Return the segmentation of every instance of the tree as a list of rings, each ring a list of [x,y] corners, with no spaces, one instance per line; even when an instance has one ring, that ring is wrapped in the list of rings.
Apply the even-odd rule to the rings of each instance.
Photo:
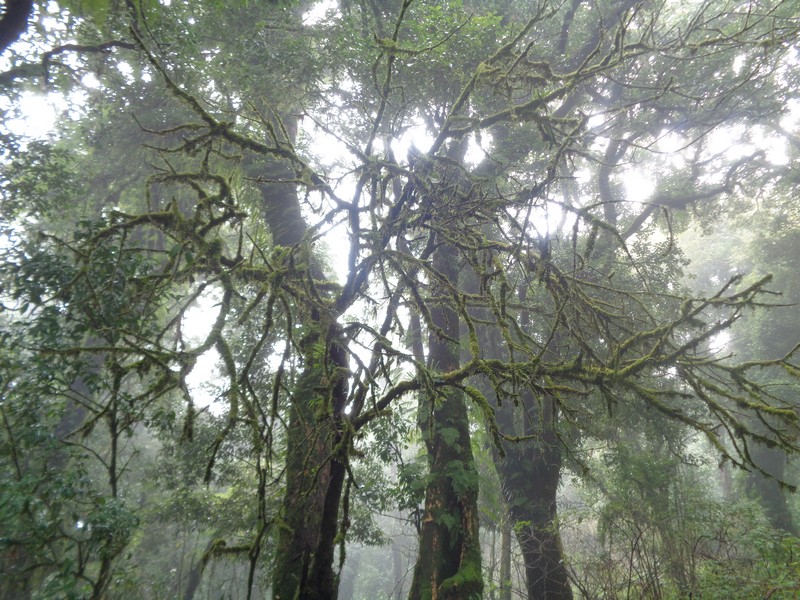
[[[797,31],[790,2],[756,4],[744,11],[708,2],[694,8],[612,2],[607,5],[403,2],[344,3],[324,21],[312,22],[303,5],[225,6],[180,4],[131,15],[132,28],[106,43],[84,22],[92,43],[69,52],[123,51],[132,81],[102,71],[95,110],[82,118],[99,143],[107,106],[130,103],[149,155],[131,157],[149,174],[126,179],[115,199],[90,189],[89,220],[74,231],[52,223],[52,204],[26,223],[24,210],[10,211],[9,226],[32,247],[37,229],[49,243],[7,259],[6,274],[20,313],[30,310],[35,332],[22,332],[16,343],[36,356],[80,357],[74,376],[91,376],[104,396],[83,419],[83,430],[104,421],[112,447],[176,398],[183,404],[185,438],[192,438],[198,411],[187,379],[200,357],[214,347],[222,364],[223,417],[207,448],[205,479],[212,483],[236,449],[252,466],[254,515],[249,532],[208,544],[199,564],[224,554],[246,560],[248,598],[265,563],[275,598],[334,598],[346,550],[357,447],[404,398],[416,395],[429,470],[411,598],[479,598],[482,588],[478,519],[478,474],[474,463],[468,406],[475,406],[496,446],[498,468],[527,563],[529,596],[571,597],[558,539],[555,499],[564,454],[595,419],[634,397],[660,416],[694,428],[734,463],[752,467],[749,446],[758,441],[795,448],[793,404],[770,393],[750,373],[779,368],[796,375],[790,353],[735,365],[705,352],[706,342],[765,301],[767,278],[745,283],[736,276],[706,296],[692,297],[676,288],[671,242],[653,243],[660,226],[671,227],[675,209],[736,193],[737,186],[777,180],[786,174],[762,163],[706,152],[710,131],[741,119],[772,119],[777,108],[752,92],[766,82],[785,93]],[[690,155],[680,169],[661,166],[660,191],[647,205],[626,201],[616,180],[670,129],[685,135]],[[184,317],[196,300],[213,292],[219,298],[212,326],[197,342],[183,336]],[[114,552],[97,552],[93,595],[105,594],[129,537],[111,535]],[[121,466],[105,460],[112,498],[125,498]],[[325,243],[343,247],[340,278],[324,265]],[[6,186],[8,201],[18,207],[41,192]],[[410,131],[425,131],[407,151],[399,144]],[[112,155],[130,157],[125,141],[115,140]],[[751,428],[740,412],[762,420],[767,431]],[[15,63],[13,81],[37,75]],[[45,56],[36,65],[69,73]],[[593,174],[587,185],[575,181],[582,168]],[[219,31],[219,22],[233,24],[237,37]],[[320,140],[336,145],[337,154],[320,151]],[[35,337],[48,324],[49,337]]]
[[[793,218],[794,209],[786,204],[782,192],[778,188],[762,205],[746,208],[748,219],[736,216],[713,225],[705,233],[691,232],[688,236],[693,247],[701,240],[705,247],[696,251],[703,258],[699,262],[700,280],[718,280],[722,273],[737,269],[753,273],[774,272],[777,283],[775,291],[778,305],[769,317],[756,317],[739,324],[726,342],[726,348],[732,348],[741,357],[751,359],[764,356],[775,357],[790,351],[797,335],[794,316],[797,292],[794,280],[788,273],[796,267],[794,249],[796,235],[793,227],[784,227],[785,220]],[[748,475],[747,487],[758,496],[771,523],[777,530],[795,536],[797,528],[784,492],[788,455],[779,448],[760,443],[752,449],[753,460],[763,471],[755,470]],[[780,375],[763,381],[778,394],[790,401],[795,391],[792,384]],[[729,231],[740,231],[741,241],[735,244],[729,242]],[[760,428],[760,423],[753,423],[753,427]]]

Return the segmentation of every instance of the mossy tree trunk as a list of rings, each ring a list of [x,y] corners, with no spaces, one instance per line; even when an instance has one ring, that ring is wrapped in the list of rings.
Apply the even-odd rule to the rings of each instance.
[[[557,515],[557,496],[561,467],[561,454],[555,429],[556,411],[553,401],[548,398],[537,399],[529,389],[522,392],[521,417],[516,414],[517,427],[524,436],[534,436],[528,440],[505,444],[505,457],[496,456],[496,466],[524,561],[528,599],[569,600],[573,597],[564,560]],[[513,403],[505,402],[497,413],[498,424],[506,431],[511,431],[515,420]]]
[[[420,419],[428,453],[429,479],[426,490],[424,515],[421,526],[419,553],[409,596],[409,600],[465,600],[482,597],[481,555],[478,534],[478,478],[471,447],[467,409],[463,394],[453,389],[439,388],[434,385],[428,396],[420,404]],[[443,277],[443,282],[435,286],[430,313],[433,328],[429,335],[429,367],[435,372],[449,372],[459,367],[459,316],[453,305],[451,289],[446,282],[458,281],[458,253],[452,246],[442,245],[436,251],[432,259],[433,267]]]
[[[273,579],[273,597],[277,600],[309,600],[336,599],[337,582],[333,568],[333,558],[338,524],[339,508],[346,470],[337,453],[340,435],[334,422],[324,417],[328,412],[324,405],[330,400],[318,391],[323,380],[323,368],[312,357],[308,356],[306,366],[292,392],[287,435],[286,487],[282,508],[282,521],[278,541]],[[344,396],[334,389],[334,395]]]
[[[286,445],[285,489],[272,583],[274,600],[335,600],[338,583],[333,566],[334,551],[339,522],[339,510],[346,473],[345,462],[346,444],[342,443],[342,421],[348,386],[347,377],[348,361],[336,315],[310,294],[308,299],[294,298],[296,306],[295,322],[305,330],[299,345],[303,360],[302,371],[289,395],[288,423]],[[295,288],[326,282],[324,272],[306,244],[306,224],[303,219],[296,187],[281,180],[293,180],[295,175],[289,163],[270,161],[261,175],[261,190],[263,213],[275,246],[293,250],[287,260],[293,264],[287,275],[303,283]],[[294,124],[289,121],[285,130],[294,132]]]
[[[558,411],[555,403],[550,397],[538,396],[522,382],[516,401],[509,398],[498,398],[498,393],[487,379],[481,377],[474,383],[495,408],[495,420],[501,432],[523,438],[513,442],[503,442],[503,453],[496,448],[492,455],[508,509],[503,521],[508,523],[508,539],[504,541],[504,577],[501,570],[501,597],[511,597],[510,530],[514,530],[523,556],[527,597],[532,599],[571,600],[572,596],[560,538],[557,509],[557,493],[560,480],[562,461],[557,431]],[[472,311],[480,344],[480,351],[489,359],[508,360],[509,356],[500,328],[479,324],[491,322],[492,316],[487,310],[477,309]],[[530,327],[530,315],[524,312],[518,317],[523,327]],[[520,298],[524,302],[528,292],[521,291]],[[477,280],[469,285],[470,289],[477,289]]]

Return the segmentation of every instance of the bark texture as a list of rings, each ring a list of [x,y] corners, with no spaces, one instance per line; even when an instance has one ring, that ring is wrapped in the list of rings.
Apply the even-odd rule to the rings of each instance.
[[[521,387],[517,402],[508,398],[498,399],[496,391],[488,380],[482,379],[475,384],[495,408],[496,423],[502,432],[526,438],[521,441],[503,443],[503,455],[495,448],[494,461],[508,508],[508,519],[515,532],[524,560],[527,597],[531,599],[556,600],[572,600],[573,596],[566,568],[558,526],[557,497],[562,462],[557,430],[558,410],[550,397],[537,397],[530,387]],[[499,328],[484,325],[477,328],[481,350],[486,358],[508,360],[508,354]],[[493,316],[484,310],[474,310],[472,316],[479,322],[491,323]],[[500,576],[504,586],[510,584],[510,547],[507,551],[504,544],[504,551],[509,553],[505,577]],[[522,313],[520,320],[523,327],[530,327],[530,316]],[[501,597],[508,597],[510,586],[501,588]],[[522,291],[521,297],[524,302],[526,292]]]
[[[333,561],[341,497],[346,475],[340,426],[347,394],[346,372],[348,363],[335,315],[323,306],[300,298],[297,302],[296,322],[304,327],[307,332],[299,342],[303,358],[303,369],[292,391],[287,434],[286,489],[282,505],[282,518],[273,576],[273,599],[278,600],[330,600],[336,598],[337,581]],[[300,282],[299,288],[324,281],[325,277],[305,238],[307,231],[295,185],[284,182],[295,177],[291,165],[277,160],[267,163],[260,175],[263,213],[274,244],[290,251],[285,256],[288,276]],[[291,122],[286,130],[295,131]]]
[[[523,435],[536,437],[529,440],[505,445],[505,457],[496,457],[496,465],[524,560],[528,598],[547,600],[572,600],[573,597],[564,560],[558,525],[556,500],[561,468],[561,454],[555,428],[556,411],[552,401],[547,398],[536,399],[530,390],[525,390],[522,395],[523,414],[516,424]],[[506,401],[498,412],[498,422],[506,431],[515,426],[514,406]]]
[[[420,548],[409,596],[410,600],[467,600],[481,597],[483,587],[480,548],[478,537],[478,478],[471,447],[467,410],[463,394],[451,389],[434,389],[421,404],[421,423],[428,452],[430,472],[420,536]],[[431,313],[432,323],[436,329],[429,336],[429,365],[435,372],[448,372],[459,366],[459,316],[453,307],[450,289],[445,283],[434,290],[435,297]],[[452,246],[443,245],[434,253],[433,265],[446,281],[455,282],[458,278],[458,254]]]

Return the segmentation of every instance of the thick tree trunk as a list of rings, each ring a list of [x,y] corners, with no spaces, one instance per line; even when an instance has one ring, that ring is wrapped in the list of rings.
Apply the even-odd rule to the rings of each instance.
[[[521,389],[519,406],[508,399],[499,403],[495,389],[484,379],[475,383],[496,408],[495,417],[500,430],[506,433],[533,437],[525,440],[504,444],[505,457],[494,451],[494,462],[508,506],[510,527],[514,527],[524,560],[527,592],[530,599],[569,600],[573,597],[566,570],[558,526],[556,501],[561,469],[561,455],[555,428],[558,416],[554,403],[548,397],[537,398],[529,387]],[[506,360],[508,356],[500,331],[496,327],[480,326],[477,330],[482,351],[486,358]],[[493,317],[485,311],[473,311],[475,318],[489,322]],[[510,584],[510,542],[509,538],[508,557],[508,573],[504,581]],[[528,315],[522,314],[521,321],[524,326],[528,326]]]
[[[341,446],[341,424],[348,383],[343,374],[347,369],[347,357],[340,339],[340,330],[333,315],[327,313],[325,308],[311,303],[299,306],[295,321],[309,331],[299,343],[305,364],[290,396],[285,475],[286,485],[273,576],[273,599],[278,600],[335,600],[337,585],[333,562],[341,498],[346,475]],[[272,161],[260,172],[263,213],[275,245],[296,250],[293,260],[297,278],[302,281],[309,275],[316,281],[324,281],[324,273],[310,250],[302,247],[307,229],[303,219],[295,184],[282,182],[295,178],[289,163]],[[294,124],[290,121],[285,130],[294,132]]]
[[[273,580],[273,599],[278,600],[336,600],[337,583],[333,565],[335,543],[338,529],[339,509],[346,472],[339,445],[341,441],[339,423],[346,393],[347,380],[335,381],[336,375],[319,364],[313,350],[317,337],[305,341],[310,346],[305,353],[306,361],[305,368],[292,393],[287,438],[286,489],[282,507],[283,515],[278,541]],[[344,353],[336,349],[334,341],[325,353],[335,369],[347,367]],[[319,390],[330,389],[330,396],[322,395]]]
[[[478,534],[478,478],[471,447],[467,410],[463,394],[451,389],[434,389],[429,397],[421,403],[421,420],[428,453],[430,475],[426,491],[425,508],[421,529],[419,552],[409,596],[409,600],[465,600],[482,597],[481,555]],[[429,364],[434,371],[447,372],[459,367],[459,317],[453,307],[451,294],[447,285],[440,285],[434,292],[436,297],[430,312],[433,324],[440,331],[431,331],[429,338]],[[433,265],[450,283],[458,280],[458,254],[452,246],[442,246],[433,255]]]
[[[320,542],[320,531],[326,491],[330,481],[330,469],[324,462],[330,450],[331,442],[325,432],[316,430],[316,419],[313,408],[314,402],[320,400],[314,389],[319,383],[319,370],[307,364],[292,394],[287,435],[287,456],[285,469],[286,487],[283,503],[283,516],[278,541],[273,580],[273,597],[277,600],[292,600],[310,597],[309,590],[311,565]]]
[[[496,465],[507,501],[512,522],[516,525],[516,534],[524,559],[528,598],[540,600],[569,600],[573,597],[565,565],[558,526],[556,497],[560,478],[561,456],[554,427],[554,407],[552,401],[544,397],[538,407],[532,392],[526,390],[522,396],[525,409],[523,431],[524,435],[536,435],[534,439],[505,445],[506,457],[496,457]],[[498,412],[498,421],[507,427],[511,426],[513,406],[507,401]]]

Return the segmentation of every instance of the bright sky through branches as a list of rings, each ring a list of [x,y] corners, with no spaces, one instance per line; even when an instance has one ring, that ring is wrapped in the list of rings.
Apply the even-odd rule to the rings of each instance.
[[[13,118],[5,121],[4,126],[14,135],[34,140],[46,138],[52,133],[57,123],[58,113],[66,109],[66,103],[63,97],[56,94],[45,94],[30,92],[25,92],[20,96],[21,115],[17,118]],[[8,110],[9,106],[1,106],[1,110]]]

